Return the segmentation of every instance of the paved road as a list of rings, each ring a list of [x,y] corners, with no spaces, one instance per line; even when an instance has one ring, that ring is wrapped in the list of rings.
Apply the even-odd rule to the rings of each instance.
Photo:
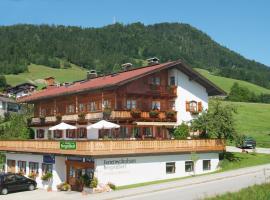
[[[252,152],[267,154],[270,154],[270,148],[256,148],[255,150],[251,149],[245,149],[245,151]],[[226,151],[229,152],[242,152],[242,149],[232,146],[226,146]]]
[[[164,199],[177,200],[181,199],[186,200],[195,200],[202,199],[207,196],[211,196],[224,193],[230,191],[236,191],[251,185],[263,183],[270,180],[270,164],[264,165],[236,170],[226,172],[210,174],[208,175],[194,177],[180,180],[166,183],[151,185],[143,187],[124,190],[100,194],[88,195],[84,196],[80,193],[76,192],[47,192],[43,190],[38,190],[31,192],[23,192],[11,194],[5,196],[1,196],[1,200],[50,200],[54,199],[56,200],[60,199],[67,200],[82,200],[86,199],[97,200],[114,200],[118,199],[127,200],[160,200]]]

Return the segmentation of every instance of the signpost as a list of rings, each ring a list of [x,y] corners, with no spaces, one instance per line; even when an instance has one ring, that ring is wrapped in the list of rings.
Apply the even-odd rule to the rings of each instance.
[[[60,149],[65,150],[76,150],[76,142],[74,141],[60,141]]]

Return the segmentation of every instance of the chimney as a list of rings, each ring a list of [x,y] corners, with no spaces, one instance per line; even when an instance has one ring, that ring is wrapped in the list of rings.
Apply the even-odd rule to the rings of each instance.
[[[55,85],[55,78],[51,76],[51,77],[44,78],[45,82],[47,86],[51,86]]]
[[[147,59],[148,64],[149,66],[154,65],[160,64],[159,63],[159,59],[156,57],[151,58]]]
[[[126,71],[131,70],[133,65],[131,64],[133,63],[125,63],[121,65],[123,71]]]
[[[87,80],[89,80],[97,77],[97,73],[96,70],[91,70],[87,72]]]

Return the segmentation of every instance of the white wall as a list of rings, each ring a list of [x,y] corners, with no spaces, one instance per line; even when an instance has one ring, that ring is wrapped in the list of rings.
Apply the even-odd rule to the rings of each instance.
[[[43,155],[24,154],[12,153],[6,153],[6,159],[16,160],[16,164],[15,171],[18,172],[18,170],[17,161],[19,160],[28,162],[26,164],[26,175],[24,176],[28,176],[29,174],[29,162],[38,162],[39,164],[39,175],[36,180],[37,182],[37,187],[40,188],[46,189],[48,186],[49,185],[41,180],[42,172]],[[65,181],[66,179],[66,172],[65,157],[57,156],[55,156],[55,164],[53,164],[53,181],[51,184],[53,190],[57,190],[57,185]],[[7,166],[5,166],[5,170],[7,171]]]
[[[177,69],[172,69],[168,71],[168,76],[174,76],[176,81],[177,87],[177,97],[175,100],[175,108],[177,112],[177,123],[180,124],[183,122],[188,122],[196,117],[196,116],[191,115],[190,112],[186,112],[186,101],[191,101],[193,100],[198,102],[202,102],[202,105],[204,110],[208,109],[208,94],[205,88],[201,85],[195,81],[189,80],[189,77]]]
[[[106,184],[106,183],[110,182],[118,186],[133,184],[152,181],[166,179],[188,176],[195,174],[192,172],[185,172],[185,161],[191,160],[191,154],[180,154],[178,155],[169,155],[151,156],[129,157],[127,158],[130,160],[136,159],[136,162],[127,164],[104,165],[104,160],[108,161],[125,159],[128,157],[110,158],[105,158],[95,159],[96,170],[95,171],[95,175],[98,179],[100,183]],[[201,154],[196,154],[200,157],[195,166],[195,173],[199,174],[211,172],[216,170],[218,165],[219,159],[218,153],[203,153]],[[166,162],[175,162],[176,168],[175,173],[171,174],[166,174]],[[211,170],[203,171],[202,160],[211,160]]]

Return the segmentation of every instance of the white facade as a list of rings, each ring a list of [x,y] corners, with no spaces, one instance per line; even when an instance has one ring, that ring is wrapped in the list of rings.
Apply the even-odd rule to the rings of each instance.
[[[103,158],[95,159],[95,163],[96,167],[95,171],[95,175],[98,179],[99,183],[106,184],[109,182],[115,184],[116,186],[120,186],[133,184],[154,181],[174,178],[183,177],[187,176],[194,175],[194,172],[185,172],[185,161],[191,161],[191,154],[176,154],[174,155],[168,155],[146,156],[127,157],[109,158]],[[198,153],[199,159],[194,166],[195,174],[200,174],[212,172],[216,170],[218,166],[219,161],[219,157],[218,153]],[[175,163],[175,173],[166,173],[166,163],[173,162]],[[210,170],[203,170],[203,160],[210,160],[211,166]],[[121,164],[122,159],[126,161],[128,159],[129,163],[125,164]],[[113,161],[115,164],[108,164]]]
[[[201,102],[202,104],[203,110],[207,110],[208,108],[208,94],[205,87],[204,87],[195,81],[191,80],[190,79],[189,77],[179,70],[175,68],[168,71],[168,78],[173,77],[171,76],[175,77],[175,82],[177,86],[177,97],[175,100],[175,109],[177,112],[177,124],[181,124],[183,122],[188,122],[197,117],[193,115],[191,113],[186,111],[186,101],[192,101]]]
[[[53,176],[53,178],[52,182],[48,183],[47,181],[41,181],[42,171],[43,155],[28,154],[10,153],[6,153],[6,160],[14,160],[16,161],[15,166],[15,172],[18,172],[18,161],[26,161],[26,172],[25,176],[29,176],[29,162],[37,162],[39,163],[38,176],[36,179],[38,188],[47,189],[48,185],[50,185],[51,186],[53,190],[57,190],[57,185],[65,181],[66,181],[66,170],[65,159],[67,159],[63,156],[55,156],[55,164],[52,164],[53,168],[52,172]],[[5,167],[5,171],[7,172],[7,164]]]

